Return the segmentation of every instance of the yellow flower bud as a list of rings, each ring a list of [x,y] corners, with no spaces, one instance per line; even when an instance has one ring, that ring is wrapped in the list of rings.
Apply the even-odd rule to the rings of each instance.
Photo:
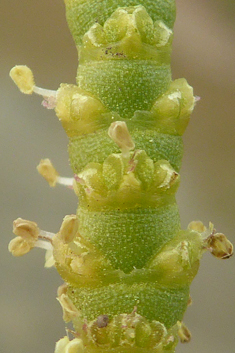
[[[27,94],[33,94],[34,84],[35,86],[33,74],[32,72],[27,66],[23,65],[18,65],[14,67],[13,67],[10,72],[10,76],[15,83],[18,87],[21,92]]]
[[[38,172],[42,175],[49,184],[52,188],[53,187],[56,185],[59,174],[58,173],[52,164],[50,160],[51,159],[42,159],[37,167]]]
[[[13,256],[21,256],[27,253],[31,250],[31,247],[29,243],[22,238],[20,237],[15,237],[15,238],[11,240],[8,246],[8,250],[12,253]]]

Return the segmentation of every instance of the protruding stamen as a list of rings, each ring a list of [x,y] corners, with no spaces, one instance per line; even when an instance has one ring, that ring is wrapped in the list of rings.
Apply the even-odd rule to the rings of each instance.
[[[61,238],[63,242],[67,244],[73,241],[78,231],[78,219],[76,215],[66,215],[63,220],[59,233]]]
[[[21,92],[27,94],[32,94],[34,90],[34,79],[32,71],[26,66],[24,65],[18,65],[14,67],[13,67],[10,72],[10,76],[15,83],[18,87]]]
[[[79,312],[67,294],[63,293],[57,298],[57,299],[61,305],[63,310],[63,320],[66,322],[68,322],[75,318],[75,317],[79,316]]]
[[[9,244],[9,251],[15,256],[21,256],[29,252],[32,248],[37,247],[47,250],[51,251],[53,250],[52,241],[54,234],[49,232],[44,231],[39,229],[38,225],[34,222],[20,218],[17,218],[13,223],[13,232],[16,236],[16,238],[12,239]]]
[[[51,161],[47,158],[48,159],[42,159],[37,167],[38,172],[40,173],[49,184],[51,187],[55,187],[57,185],[55,184],[60,184],[66,186],[70,188],[74,188],[73,187],[74,178],[62,177],[60,177],[58,172],[57,171],[54,167]]]
[[[18,236],[20,237],[30,244],[33,244],[38,238],[40,230],[39,229],[36,223],[31,221],[22,219],[23,218],[19,218],[14,221],[13,222],[13,233]]]
[[[38,172],[42,175],[49,184],[52,188],[53,187],[56,185],[59,175],[59,174],[54,167],[51,162],[50,159],[46,158],[48,159],[42,159],[37,167]]]
[[[62,294],[66,294],[67,293],[68,285],[67,283],[64,283],[58,287],[57,292],[58,297],[60,297]]]
[[[27,253],[31,250],[31,247],[28,242],[23,239],[24,238],[19,237],[15,237],[15,238],[11,240],[8,246],[8,250],[12,253],[12,255],[17,257],[20,256],[21,256]]]
[[[132,139],[128,129],[126,123],[122,121],[114,121],[110,126],[108,130],[108,134],[111,139],[119,146],[124,157],[128,157],[129,156],[129,152],[135,148],[135,145]]]
[[[191,333],[188,328],[187,328],[183,322],[178,322],[180,326],[178,333],[178,335],[180,339],[181,343],[186,343],[190,342],[191,338]]]
[[[32,71],[27,66],[23,65],[18,65],[14,67],[13,67],[10,72],[10,76],[18,87],[22,93],[28,94],[32,94],[33,92],[36,94],[43,96],[44,100],[43,99],[42,105],[48,109],[53,109],[56,107],[56,103],[57,91],[53,90],[49,90],[41,88],[35,85],[34,78]]]
[[[193,221],[188,224],[188,229],[190,229],[198,232],[201,233],[205,232],[207,229],[201,221]]]

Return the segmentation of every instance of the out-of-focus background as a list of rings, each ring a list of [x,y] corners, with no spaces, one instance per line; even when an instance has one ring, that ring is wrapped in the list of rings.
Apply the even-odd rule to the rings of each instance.
[[[12,220],[19,217],[36,221],[43,230],[57,231],[64,215],[74,213],[76,208],[76,199],[72,191],[59,187],[52,190],[38,174],[35,168],[41,158],[50,157],[61,175],[72,176],[68,163],[67,138],[53,111],[42,109],[39,97],[22,95],[7,75],[10,69],[16,64],[26,64],[33,70],[37,85],[56,90],[61,82],[75,83],[77,64],[76,50],[65,20],[63,0],[10,0],[1,2],[0,20],[1,76],[0,112],[1,200],[0,290],[0,351],[4,353],[53,353],[54,343],[65,334],[59,303],[55,299],[57,286],[63,283],[54,269],[44,270],[44,251],[36,250],[21,258],[15,259],[7,252],[7,246],[12,236]],[[177,0],[178,10],[175,33],[172,69],[174,78],[185,77],[194,88],[195,94],[201,97],[184,137],[185,153],[181,172],[182,180],[178,195],[183,229],[192,220],[199,219],[207,224],[212,220],[217,230],[223,232],[235,243],[235,223],[234,219],[235,203],[235,60],[235,0]],[[193,339],[189,345],[179,345],[176,353],[235,353],[235,307],[234,303],[235,277],[235,257],[221,262],[207,253],[203,259],[199,274],[193,283],[191,291],[193,305],[189,308],[184,320],[193,333]]]

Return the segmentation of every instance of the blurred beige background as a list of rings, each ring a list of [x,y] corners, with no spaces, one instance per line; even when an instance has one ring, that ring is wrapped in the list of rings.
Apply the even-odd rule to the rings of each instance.
[[[16,64],[26,64],[33,70],[37,85],[55,90],[61,82],[74,83],[77,64],[76,50],[66,24],[63,0],[9,0],[1,2],[0,18],[1,80],[1,126],[0,130],[1,172],[1,229],[0,264],[0,351],[4,353],[52,353],[55,341],[65,334],[59,303],[55,299],[57,288],[61,281],[56,271],[43,269],[44,251],[36,250],[22,258],[16,259],[7,252],[7,245],[12,236],[12,220],[18,217],[34,220],[45,230],[57,231],[64,215],[76,212],[76,199],[72,192],[61,187],[52,190],[38,174],[35,168],[41,158],[49,157],[62,175],[71,176],[66,149],[67,140],[64,132],[53,111],[44,110],[40,105],[40,98],[22,95],[8,77],[9,69]],[[195,94],[201,97],[184,138],[185,152],[181,174],[182,181],[178,196],[183,228],[193,219],[200,219],[206,223],[211,221],[235,243],[234,219],[235,203],[235,96],[235,21],[235,0],[177,0],[178,8],[172,65],[174,78],[185,77],[194,88]],[[235,353],[235,261],[235,257],[223,262],[206,254],[203,259],[199,275],[193,283],[191,293],[193,302],[184,319],[193,334],[192,343],[178,346],[177,353]]]

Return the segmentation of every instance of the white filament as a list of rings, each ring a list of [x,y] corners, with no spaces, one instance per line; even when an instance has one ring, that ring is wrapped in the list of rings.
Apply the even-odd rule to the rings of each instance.
[[[56,97],[57,91],[55,90],[51,90],[45,89],[35,86],[34,85],[33,92],[36,94],[40,95],[44,97]]]

